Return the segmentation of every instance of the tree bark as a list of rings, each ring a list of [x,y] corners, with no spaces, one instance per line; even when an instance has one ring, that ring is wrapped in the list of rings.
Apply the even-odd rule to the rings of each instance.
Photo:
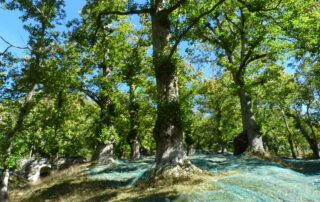
[[[193,144],[189,144],[191,145],[188,145],[187,150],[187,156],[191,156],[194,152],[193,148]]]
[[[287,115],[291,117],[295,120],[296,128],[298,128],[301,132],[304,137],[307,141],[313,153],[313,157],[319,159],[320,157],[319,150],[316,137],[312,129],[310,132],[303,124],[301,118],[297,113],[293,112],[287,112]]]
[[[1,185],[0,200],[6,202],[9,200],[8,197],[8,187],[10,175],[9,170],[9,165],[7,165],[7,160],[10,156],[12,151],[12,142],[17,132],[21,130],[25,118],[28,114],[31,109],[32,101],[31,103],[36,87],[36,83],[33,83],[31,87],[26,96],[26,98],[23,104],[20,109],[17,121],[12,129],[8,132],[6,136],[7,144],[5,145],[6,149],[6,153],[4,159],[5,159],[4,166],[4,173],[2,177]]]
[[[294,145],[296,152],[297,156],[300,156],[299,151],[297,144],[294,144]]]
[[[225,143],[223,137],[223,131],[221,129],[222,115],[222,111],[219,100],[217,103],[216,101],[216,107],[217,105],[218,109],[216,113],[216,119],[218,124],[217,127],[217,131],[218,141],[220,148],[220,153],[223,154],[225,149]]]
[[[285,116],[285,114],[283,110],[281,110],[281,111],[283,118],[288,134],[288,140],[291,152],[293,158],[295,159],[297,158],[294,150],[294,146],[292,138],[292,133],[290,129],[289,125]]]
[[[130,145],[131,152],[130,153],[130,160],[133,161],[134,161],[140,158],[140,145],[138,139],[138,113],[139,107],[137,101],[136,103],[135,90],[135,85],[131,83],[130,85],[129,94],[129,102],[130,126],[130,130],[128,136],[128,142]]]
[[[157,89],[157,118],[154,129],[154,136],[156,144],[156,155],[155,159],[156,163],[156,170],[158,174],[165,168],[170,166],[183,165],[184,155],[182,140],[183,140],[182,125],[180,119],[180,112],[178,82],[178,78],[176,66],[170,57],[170,49],[169,41],[171,37],[170,32],[170,27],[169,16],[164,12],[165,0],[158,0],[156,3],[156,10],[151,14],[152,20],[152,33],[153,55],[153,62],[155,70]]]
[[[297,157],[295,153],[294,148],[292,137],[290,134],[288,137],[288,140],[289,144],[292,157],[292,158],[296,159]]]
[[[98,140],[101,136],[104,128],[111,127],[111,118],[114,114],[114,107],[109,95],[106,95],[106,93],[109,89],[108,90],[104,84],[101,88],[101,93],[97,96],[98,98],[96,101],[100,109],[99,123],[96,129],[96,140],[94,144],[94,151],[93,155],[91,159],[92,161],[96,161],[99,159],[99,155],[102,150],[106,145],[102,141]],[[103,64],[101,66],[101,76],[105,78],[110,82],[111,76],[111,69]]]
[[[0,201],[3,202],[9,202],[8,192],[9,176],[10,178],[9,168],[5,168],[3,171],[2,176],[1,186],[0,195]]]
[[[310,148],[311,149],[313,153],[313,157],[319,159],[320,157],[318,145],[315,135],[309,132],[303,125],[299,117],[295,116],[297,126],[309,144]]]
[[[93,155],[91,159],[93,161],[97,161],[99,158],[100,153],[102,150],[106,145],[100,140],[97,139],[102,136],[103,128],[110,127],[111,125],[111,112],[109,104],[109,102],[106,98],[105,100],[101,101],[99,105],[100,107],[100,116],[98,125],[96,131],[96,138],[97,138],[94,144],[94,151]]]
[[[254,153],[258,153],[263,154],[265,151],[263,145],[262,135],[260,129],[260,128],[256,122],[253,112],[252,113],[251,99],[247,92],[246,91],[244,85],[240,85],[238,93],[240,100],[241,108],[242,120],[243,128],[243,132],[247,135],[248,139],[248,149]]]
[[[140,145],[138,141],[136,140],[135,140],[131,142],[130,147],[131,151],[130,158],[131,161],[135,161],[139,159],[140,157]]]

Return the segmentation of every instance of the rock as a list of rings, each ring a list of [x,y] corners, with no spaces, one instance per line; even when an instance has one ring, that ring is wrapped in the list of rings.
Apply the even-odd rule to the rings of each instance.
[[[107,164],[110,163],[114,163],[113,154],[113,148],[114,150],[113,144],[109,144],[105,146],[101,151],[99,155],[98,163],[99,161],[99,163],[103,163]]]
[[[30,182],[36,182],[40,180],[42,178],[48,176],[52,173],[52,166],[49,160],[45,158],[37,158],[39,159],[34,158],[30,158],[28,159],[23,159],[20,164],[21,168],[18,172],[19,173],[26,177]]]
[[[191,156],[195,154],[196,153],[195,149],[191,148],[188,148],[187,153],[188,156]]]
[[[20,160],[19,165],[20,169],[18,171],[17,169],[17,174],[21,175],[27,179],[31,182],[36,182],[45,177],[51,175],[52,172],[57,169],[60,170],[65,169],[77,164],[85,163],[85,159],[81,158],[60,158],[56,160],[50,161],[49,159],[43,158],[37,158],[31,157],[33,158],[27,158]]]

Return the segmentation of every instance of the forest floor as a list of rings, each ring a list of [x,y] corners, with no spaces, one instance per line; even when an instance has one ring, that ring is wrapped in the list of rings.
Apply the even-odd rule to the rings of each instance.
[[[144,182],[150,174],[153,166],[153,157],[144,158],[136,162],[118,161],[114,164],[104,165],[93,165],[87,164],[79,165],[63,171],[58,172],[50,176],[45,178],[39,183],[11,190],[10,195],[12,201],[70,201],[74,202],[81,201],[85,202],[98,201],[163,201],[167,202],[172,201],[264,201],[320,201],[320,160],[296,160],[284,159],[279,163],[259,159],[247,156],[235,157],[231,155],[224,155],[216,154],[214,155],[197,155],[190,157],[192,163],[204,170],[209,171],[199,175],[190,177],[190,179],[176,182],[169,181],[154,187]]]

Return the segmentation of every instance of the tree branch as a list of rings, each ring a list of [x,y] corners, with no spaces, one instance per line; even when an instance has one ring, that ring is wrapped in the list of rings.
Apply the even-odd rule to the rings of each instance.
[[[201,14],[193,20],[191,24],[177,37],[177,39],[174,44],[170,51],[169,58],[171,58],[176,50],[179,44],[185,36],[200,20],[205,16],[211,13],[212,12],[226,0],[220,0],[219,2],[214,5],[211,9]]]
[[[228,22],[229,22],[234,26],[240,31],[241,31],[240,27],[227,16],[227,14],[225,14],[225,17]]]
[[[255,7],[246,2],[247,1],[242,0],[238,0],[238,2],[242,4],[244,6],[251,12],[267,11],[271,11],[277,9],[282,2],[282,0],[279,0],[276,6],[272,8],[266,8],[264,9],[259,7]]]
[[[241,20],[240,29],[241,45],[240,55],[241,61],[241,63],[245,63],[244,61],[246,45],[246,38],[244,28],[245,30],[245,20],[244,16],[243,11],[244,10],[240,9],[240,22]],[[239,72],[241,71],[239,68]],[[241,64],[240,67],[241,69]]]
[[[87,95],[89,97],[95,102],[99,105],[99,100],[95,94],[89,90],[85,88],[82,86],[80,86],[80,91],[81,91]]]
[[[179,8],[182,4],[183,4],[188,0],[179,0],[176,4],[169,8],[164,10],[163,12],[167,13],[168,14],[172,13],[174,11]]]
[[[0,52],[0,56],[5,54],[10,48],[25,49],[30,49],[28,47],[24,47],[16,46],[12,44],[5,39],[1,36],[0,37],[0,38],[3,42],[7,44],[8,46],[1,54]]]
[[[107,11],[107,10],[100,12],[98,17],[100,18],[101,16],[106,15],[126,15],[141,14],[151,13],[152,9],[148,8],[144,9],[136,10],[120,11]]]
[[[268,56],[268,54],[264,53],[266,54],[258,54],[247,60],[247,64],[246,62],[247,65],[252,62],[260,59]]]
[[[220,41],[213,39],[213,41],[223,48],[226,53],[228,59],[230,63],[233,63],[232,55],[232,51],[230,49],[223,41],[223,40],[220,39]],[[209,28],[213,35],[215,35],[214,28],[208,23],[207,22],[206,27]],[[222,29],[221,25],[218,19],[216,19],[217,23],[218,26],[220,30]]]

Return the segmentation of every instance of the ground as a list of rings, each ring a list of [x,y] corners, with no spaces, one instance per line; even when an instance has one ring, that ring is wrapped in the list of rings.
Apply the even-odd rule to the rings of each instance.
[[[114,164],[102,165],[97,165],[83,164],[55,174],[45,179],[38,184],[12,190],[10,195],[13,201],[87,201],[160,201],[175,201],[179,202],[186,201],[320,201],[320,160],[314,160],[305,161],[301,160],[290,160],[282,159],[280,164],[247,156],[235,157],[231,155],[223,155],[214,154],[210,155],[195,155],[189,159],[196,165],[207,172],[200,175],[193,176],[188,179],[174,180],[164,179],[156,184],[151,183],[147,181],[153,167],[153,158],[144,158],[134,163],[126,161],[118,161]]]

